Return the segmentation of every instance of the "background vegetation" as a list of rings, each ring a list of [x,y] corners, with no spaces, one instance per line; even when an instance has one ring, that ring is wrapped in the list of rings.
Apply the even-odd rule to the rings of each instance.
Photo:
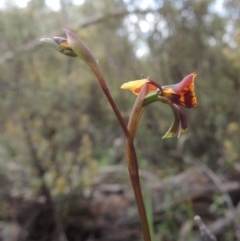
[[[79,60],[62,55],[39,42],[40,38],[50,36],[63,36],[62,27],[73,31],[85,41],[97,57],[112,94],[127,121],[135,97],[127,91],[120,90],[121,83],[149,76],[162,85],[177,83],[185,76],[193,72],[198,72],[195,86],[199,107],[185,111],[189,120],[189,131],[180,138],[162,139],[173,118],[170,108],[158,103],[151,105],[145,113],[141,121],[137,136],[136,146],[146,191],[148,212],[152,214],[152,226],[157,240],[200,240],[192,220],[197,213],[211,223],[226,216],[229,208],[225,203],[223,190],[219,192],[218,188],[187,198],[189,185],[195,183],[205,188],[213,181],[203,181],[203,174],[198,174],[199,166],[207,168],[217,174],[219,181],[237,184],[228,193],[236,209],[240,198],[239,178],[240,139],[239,112],[240,94],[240,0],[215,1],[211,0],[164,0],[160,1],[126,0],[83,1],[78,5],[69,0],[60,0],[61,6],[56,12],[47,6],[44,0],[30,0],[25,8],[21,8],[12,1],[7,1],[6,6],[0,10],[0,168],[0,218],[0,240],[141,240],[141,234],[137,215],[125,169],[125,139],[116,119],[90,70]],[[215,232],[220,240],[240,240],[231,222],[220,232]],[[185,189],[185,194],[174,193],[172,189]],[[183,183],[182,188],[172,186]],[[170,185],[164,184],[170,179]],[[174,203],[179,196],[181,200]]]

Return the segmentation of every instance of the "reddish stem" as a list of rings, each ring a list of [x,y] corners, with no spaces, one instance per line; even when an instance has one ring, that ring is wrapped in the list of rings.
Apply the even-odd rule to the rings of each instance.
[[[124,120],[110,93],[104,78],[100,72],[99,73],[99,69],[91,68],[94,72],[104,93],[106,96],[116,116],[123,130],[127,140],[127,149],[128,165],[128,169],[136,201],[141,223],[143,235],[145,241],[151,241],[151,237],[148,222],[145,208],[142,194],[139,176],[138,165],[136,153],[133,141],[134,136],[132,137]],[[139,117],[138,115],[138,121],[139,119],[140,115]]]

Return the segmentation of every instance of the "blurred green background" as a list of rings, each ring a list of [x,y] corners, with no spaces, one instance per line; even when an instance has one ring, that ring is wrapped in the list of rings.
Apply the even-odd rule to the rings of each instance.
[[[136,145],[140,169],[148,172],[160,181],[179,174],[188,168],[190,164],[183,161],[182,156],[198,159],[219,175],[233,179],[239,174],[240,137],[239,133],[240,75],[240,0],[234,0],[160,0],[122,0],[82,1],[60,0],[58,10],[52,8],[42,0],[30,0],[25,7],[19,7],[18,1],[6,1],[4,6],[0,10],[0,172],[0,198],[1,240],[127,240],[129,239],[108,239],[98,230],[77,234],[68,229],[69,223],[64,226],[62,220],[78,210],[86,210],[93,197],[92,192],[101,181],[97,179],[100,169],[109,166],[125,166],[125,137],[113,113],[94,76],[89,69],[81,60],[64,56],[40,42],[40,37],[65,36],[61,28],[66,28],[75,32],[90,48],[98,60],[111,92],[124,118],[127,122],[135,97],[128,91],[121,90],[120,86],[125,82],[149,76],[162,85],[177,83],[190,73],[197,72],[195,87],[198,103],[197,108],[183,110],[189,119],[189,129],[182,137],[161,140],[173,120],[171,109],[160,103],[155,103],[149,106],[143,116],[136,137]],[[40,232],[42,226],[36,226],[32,220],[25,230],[27,234],[9,238],[6,231],[12,223],[21,224],[19,230],[25,227],[29,205],[37,200],[41,203],[49,203],[53,219],[43,216],[41,221],[45,224],[50,223],[46,230]],[[159,234],[155,240],[179,240],[178,227],[171,217],[176,218],[178,211],[168,207],[167,216],[160,224],[155,232]],[[195,215],[188,203],[178,208],[179,212],[186,209],[184,220]],[[113,170],[111,178],[118,178],[117,182],[129,185],[127,173],[118,176]],[[53,231],[64,230],[64,237],[53,234],[43,236],[34,234]],[[95,224],[92,213],[81,219],[85,230],[90,216]],[[132,236],[129,240],[141,240],[141,233],[134,238]],[[228,231],[229,239],[224,240],[234,240],[232,232]],[[19,210],[25,210],[23,217],[18,215]],[[29,232],[34,226],[37,230]],[[33,217],[39,217],[41,211]],[[213,203],[219,204],[214,198]]]

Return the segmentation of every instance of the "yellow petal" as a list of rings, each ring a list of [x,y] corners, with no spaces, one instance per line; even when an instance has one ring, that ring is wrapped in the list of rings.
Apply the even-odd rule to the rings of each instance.
[[[178,134],[178,138],[184,133],[188,130],[187,129],[185,130],[181,128],[180,129]]]
[[[148,82],[150,81],[146,79],[142,79],[140,80],[130,81],[126,83],[124,83],[121,87],[121,89],[126,89],[134,91],[134,90],[139,88],[143,86],[143,85]]]
[[[169,131],[162,137],[162,139],[169,138],[173,137],[176,133]]]

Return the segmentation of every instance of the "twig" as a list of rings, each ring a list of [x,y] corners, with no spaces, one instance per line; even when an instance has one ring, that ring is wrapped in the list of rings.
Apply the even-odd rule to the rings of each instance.
[[[210,231],[216,235],[221,234],[219,233],[223,233],[221,232],[226,229],[226,227],[231,225],[232,221],[231,213],[229,211],[226,215],[226,216],[227,217],[221,218],[217,220],[213,223],[209,225],[209,229],[212,230]],[[237,210],[237,215],[239,215],[240,211],[240,206],[239,204],[237,208],[236,212]]]
[[[202,221],[200,216],[196,216],[195,215],[194,220],[197,224],[200,230],[201,234],[205,241],[217,241],[216,237],[214,236],[203,222],[204,221]]]
[[[233,224],[234,227],[237,240],[240,241],[240,224],[239,219],[238,219],[236,210],[233,204],[232,200],[229,195],[225,187],[225,186],[221,180],[208,166],[203,163],[198,161],[199,160],[195,160],[198,164],[204,173],[209,177],[219,190],[221,194],[224,198],[227,206],[229,210],[230,214]]]
[[[90,26],[94,24],[98,24],[110,18],[119,18],[132,14],[145,14],[151,12],[159,12],[159,9],[150,9],[146,10],[141,10],[129,11],[125,10],[115,11],[106,15],[98,15],[90,18],[83,22],[79,24],[77,28],[73,29],[74,30],[75,30],[79,28],[84,28]],[[25,52],[31,51],[34,49],[38,48],[41,44],[38,37],[37,39],[29,41],[28,43],[20,47],[22,48],[17,53],[18,55]],[[14,58],[15,54],[13,51],[8,50],[0,56],[0,64],[1,64]],[[59,36],[63,33],[61,32],[57,32],[53,35]]]
[[[180,154],[180,155],[177,156],[181,157],[184,161],[185,163],[192,164],[197,164],[201,169],[212,181],[216,186],[225,200],[227,207],[229,210],[231,217],[232,222],[234,227],[236,237],[238,241],[240,241],[240,224],[239,220],[237,216],[237,212],[234,206],[226,188],[224,184],[221,180],[208,166],[196,159],[193,159],[187,156],[184,156]]]
[[[153,9],[141,10],[137,9],[133,11],[124,10],[116,11],[114,11],[106,15],[99,15],[92,17],[88,19],[84,22],[80,24],[80,26],[81,28],[98,23],[100,23],[110,18],[119,18],[124,17],[131,14],[142,14],[144,15],[150,12],[153,13],[159,12],[159,9]]]

